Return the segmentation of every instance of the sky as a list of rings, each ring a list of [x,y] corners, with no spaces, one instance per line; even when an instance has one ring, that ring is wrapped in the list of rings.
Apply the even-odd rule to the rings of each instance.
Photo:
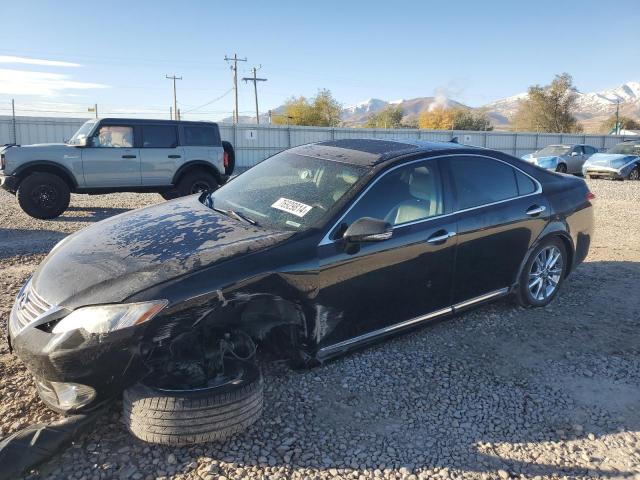
[[[74,1],[0,0],[3,21],[0,30],[0,115],[9,113],[11,97],[15,99],[17,114],[88,116],[87,107],[97,103],[100,115],[168,116],[173,100],[171,83],[164,75],[182,76],[177,83],[178,104],[184,119],[220,120],[233,112],[232,72],[223,57],[236,53],[248,62],[239,62],[239,77],[251,76],[250,68],[261,65],[258,76],[268,79],[258,85],[261,112],[277,107],[292,96],[312,97],[320,88],[327,88],[345,107],[372,97],[393,100],[442,94],[473,107],[525,91],[532,84],[548,84],[556,73],[569,72],[580,92],[597,91],[640,80],[640,10],[638,0],[598,1],[422,1],[278,1],[104,0],[100,2]],[[252,83],[239,82],[239,114],[252,115],[255,109]]]

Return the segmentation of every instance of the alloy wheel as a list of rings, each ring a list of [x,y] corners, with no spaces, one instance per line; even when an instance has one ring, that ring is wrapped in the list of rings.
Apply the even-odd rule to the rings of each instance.
[[[47,209],[52,208],[57,198],[57,194],[56,189],[49,185],[40,185],[35,188],[31,191],[31,196],[35,203],[41,207]]]
[[[532,298],[538,301],[544,301],[553,295],[557,289],[560,281],[563,269],[563,261],[562,254],[559,248],[553,244],[542,249],[536,257],[530,268],[528,288]]]
[[[629,177],[629,179],[632,180],[639,180],[640,178],[640,170],[639,168],[635,168],[630,172]]]

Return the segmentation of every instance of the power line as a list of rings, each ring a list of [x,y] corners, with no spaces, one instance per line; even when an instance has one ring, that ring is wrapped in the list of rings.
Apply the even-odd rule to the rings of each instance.
[[[247,62],[246,56],[244,59],[238,58],[237,53],[234,53],[234,57],[230,58],[225,55],[224,60],[228,62],[233,62],[233,65],[231,67],[234,73],[234,80],[235,100],[235,104],[234,123],[237,124],[239,119],[238,116],[238,99],[237,76],[237,62],[242,61]]]
[[[176,85],[176,80],[182,80],[182,77],[176,77],[175,74],[172,76],[165,75],[166,78],[169,79],[173,80],[173,89],[174,105],[173,114],[175,119],[179,121],[179,111],[177,107]]]
[[[256,123],[259,124],[259,117],[258,98],[257,83],[260,81],[267,81],[267,78],[257,78],[257,70],[263,66],[259,65],[258,67],[253,67],[252,69],[253,73],[253,77],[243,77],[243,81],[247,82],[248,81],[252,81],[254,85],[255,104],[256,114]]]
[[[209,105],[215,102],[220,100],[230,93],[233,89],[233,87],[229,89],[225,92],[225,93],[218,97],[206,103],[201,105],[185,111],[184,114],[189,113]]]

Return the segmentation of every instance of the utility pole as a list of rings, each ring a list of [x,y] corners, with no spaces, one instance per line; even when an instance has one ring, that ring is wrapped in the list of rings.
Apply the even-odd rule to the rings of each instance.
[[[239,119],[238,116],[238,99],[237,76],[237,62],[242,61],[246,62],[247,58],[242,59],[238,57],[235,53],[233,59],[225,55],[224,60],[228,62],[233,62],[233,65],[231,67],[234,73],[234,83],[235,101],[234,120],[234,124],[237,124]]]
[[[176,85],[176,80],[182,80],[182,77],[176,77],[175,74],[172,76],[165,75],[166,79],[167,79],[173,80],[173,90],[174,104],[173,109],[174,115],[178,120],[177,115],[178,110],[177,106]]]
[[[616,123],[615,127],[616,135],[620,135],[621,126],[619,122],[619,105],[620,101],[621,100],[617,99],[616,104]]]
[[[12,106],[12,119],[13,139],[13,144],[17,144],[17,133],[16,126],[15,105],[15,101],[13,98],[11,102]]]
[[[253,73],[253,77],[245,77],[241,79],[246,82],[248,81],[252,81],[254,85],[255,104],[256,110],[256,123],[259,124],[259,114],[258,101],[257,82],[262,81],[267,81],[267,78],[257,78],[257,71],[263,66],[259,65],[258,67],[253,67],[252,71]]]

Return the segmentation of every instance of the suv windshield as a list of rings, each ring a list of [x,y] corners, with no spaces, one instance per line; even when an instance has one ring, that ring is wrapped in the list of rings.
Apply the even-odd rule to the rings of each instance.
[[[634,143],[628,142],[630,143],[622,143],[618,144],[606,151],[606,153],[611,154],[640,155],[640,143]]]
[[[68,142],[69,145],[75,145],[79,144],[81,140],[86,139],[96,122],[92,120],[93,121],[88,121],[83,124],[80,128],[71,138]]]
[[[555,145],[550,145],[536,152],[535,152],[534,156],[538,157],[549,156],[555,156],[564,155],[568,153],[571,147],[567,146]]]
[[[240,216],[252,223],[256,223],[280,230],[301,230],[310,226],[322,218],[347,192],[361,177],[367,170],[366,168],[312,157],[301,156],[287,152],[282,152],[271,157],[247,171],[219,189],[201,198],[202,203],[214,209],[233,216]]]

